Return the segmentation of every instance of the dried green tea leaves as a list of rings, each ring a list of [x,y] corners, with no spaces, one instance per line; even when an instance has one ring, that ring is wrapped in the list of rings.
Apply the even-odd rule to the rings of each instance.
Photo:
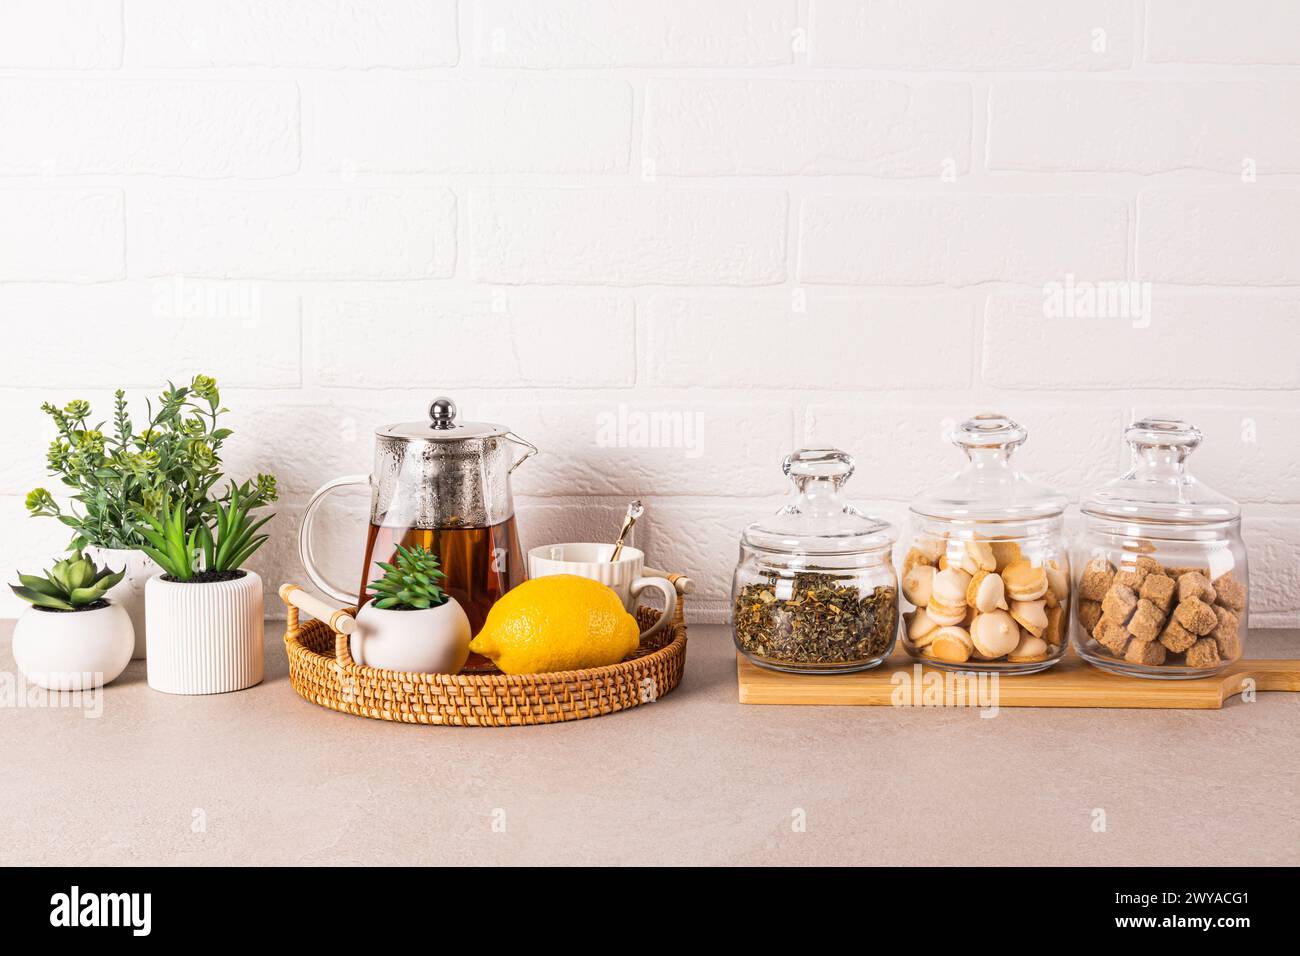
[[[894,587],[880,586],[867,595],[854,586],[836,583],[835,576],[814,572],[796,573],[788,598],[782,598],[790,581],[770,573],[765,581],[744,586],[736,599],[734,609],[734,631],[739,644],[747,654],[789,664],[850,664],[880,657],[888,651],[894,636],[897,618],[897,595]]]

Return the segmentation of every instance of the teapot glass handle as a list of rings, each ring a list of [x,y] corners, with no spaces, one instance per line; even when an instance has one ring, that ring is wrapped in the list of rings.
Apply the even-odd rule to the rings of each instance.
[[[345,487],[370,484],[370,475],[341,477],[326,484],[316,491],[303,514],[299,532],[299,551],[301,563],[312,583],[321,591],[346,606],[354,606],[360,594],[342,589],[328,580],[320,570],[313,557],[313,530],[315,513],[329,494]]]
[[[508,432],[503,436],[508,440],[524,447],[527,449],[523,455],[515,461],[508,470],[508,474],[512,474],[514,470],[526,460],[538,454],[539,450],[536,446],[512,432]]]

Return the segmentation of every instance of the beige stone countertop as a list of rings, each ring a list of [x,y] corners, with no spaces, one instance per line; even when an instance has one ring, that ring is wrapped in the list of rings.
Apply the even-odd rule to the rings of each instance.
[[[975,710],[742,706],[738,703],[732,645],[725,627],[692,626],[685,679],[674,693],[635,711],[559,725],[504,729],[407,726],[340,715],[305,702],[292,692],[278,622],[268,625],[266,682],[246,692],[207,697],[172,697],[149,690],[142,660],[106,689],[99,717],[82,710],[18,705],[11,692],[0,712],[0,844],[6,864],[832,864],[1298,864],[1300,854],[1300,694],[1262,692],[1254,704],[1234,699],[1218,711],[1003,709],[990,720]],[[1300,631],[1252,632],[1248,656],[1300,657]],[[15,686],[8,622],[0,624],[0,678]]]

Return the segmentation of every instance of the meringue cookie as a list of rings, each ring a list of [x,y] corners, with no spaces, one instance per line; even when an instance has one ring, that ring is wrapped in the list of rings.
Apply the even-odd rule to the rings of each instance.
[[[1058,602],[1065,600],[1069,593],[1069,573],[1055,559],[1046,561],[1045,570],[1050,590]]]
[[[1044,599],[1030,601],[1011,601],[1010,616],[1035,637],[1042,637],[1047,628],[1049,623]]]
[[[1009,653],[1008,660],[1012,662],[1031,662],[1046,659],[1048,652],[1048,644],[1040,638],[1033,635],[1026,631],[1022,631],[1020,641],[1016,648]]]
[[[998,610],[1008,610],[1003,581],[999,574],[993,573],[986,576],[980,583],[976,590],[974,604],[980,612],[986,613]]]
[[[996,569],[997,563],[992,547],[988,542],[981,540],[970,540],[965,543],[966,554],[975,564],[977,570],[992,571]]]
[[[932,584],[931,599],[948,608],[965,607],[966,603],[966,590],[970,582],[970,575],[957,568],[950,567],[937,573],[934,577]]]
[[[1007,597],[1014,601],[1032,601],[1043,597],[1049,586],[1046,572],[1043,567],[1032,565],[1029,561],[1022,559],[1012,563],[1000,572],[1004,584]]]
[[[971,628],[970,635],[975,648],[986,658],[995,659],[1003,656],[1014,650],[1020,642],[1020,630],[1016,622],[1008,612],[997,610],[992,612],[978,615]]]
[[[929,603],[934,579],[937,572],[933,566],[921,564],[913,567],[903,576],[902,583],[903,594],[907,601],[916,607],[923,608]]]
[[[921,648],[931,643],[940,626],[932,619],[924,608],[919,608],[908,616],[907,631],[909,639],[915,647]]]
[[[952,626],[944,626],[937,631],[928,649],[929,656],[948,663],[962,663],[968,661],[975,647],[969,635],[963,628]]]

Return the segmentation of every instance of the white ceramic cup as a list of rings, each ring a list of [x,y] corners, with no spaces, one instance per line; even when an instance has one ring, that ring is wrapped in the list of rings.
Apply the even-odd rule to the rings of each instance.
[[[593,543],[567,543],[535,547],[529,553],[529,573],[531,578],[562,574],[571,574],[595,580],[611,588],[618,595],[626,610],[633,612],[639,595],[647,588],[656,588],[664,595],[664,611],[657,622],[641,634],[642,638],[654,635],[667,626],[676,609],[678,596],[674,585],[665,578],[643,576],[644,554],[636,548],[625,546],[616,562],[609,561],[614,548],[613,544]]]

